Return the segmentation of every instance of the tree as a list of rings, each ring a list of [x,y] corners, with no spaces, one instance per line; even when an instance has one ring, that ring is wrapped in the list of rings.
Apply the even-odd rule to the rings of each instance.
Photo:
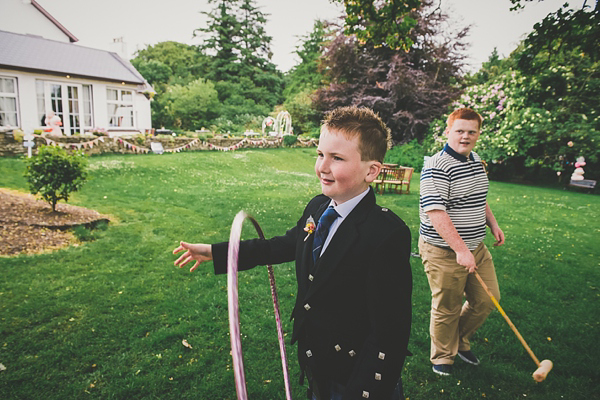
[[[209,126],[210,121],[218,115],[217,111],[219,107],[217,91],[216,91],[212,82],[198,79],[186,85],[175,85],[169,88],[167,95],[169,111],[173,119],[175,127],[186,130],[193,130],[201,128],[203,126]]]
[[[196,46],[170,41],[157,43],[155,46],[150,45],[145,49],[139,50],[131,62],[151,85],[176,83],[182,84],[193,80],[200,76],[206,75],[210,59]]]
[[[176,122],[172,110],[172,98],[167,95],[169,88],[173,85],[185,85],[195,80],[199,76],[206,76],[208,69],[209,57],[202,53],[197,46],[168,41],[149,46],[137,52],[135,58],[130,61],[142,75],[154,88],[156,93],[151,104],[152,112],[152,122],[154,126],[176,127]]]
[[[255,113],[256,109],[265,108],[269,110],[282,101],[283,76],[271,61],[270,43],[272,38],[265,33],[266,16],[256,8],[254,0],[208,0],[212,4],[217,3],[215,9],[205,14],[209,20],[206,28],[201,28],[196,31],[206,36],[202,49],[213,54],[208,78],[215,82],[220,101],[224,104],[223,113],[234,114],[236,110],[228,110],[228,106],[235,107],[241,105],[240,97],[251,101],[244,105]]]
[[[345,30],[345,35],[355,35],[361,44],[375,47],[386,46],[393,50],[403,50],[408,51],[414,43],[411,34],[412,29],[418,24],[414,13],[421,5],[421,0],[391,0],[385,1],[363,0],[332,0],[344,4],[346,13]]]
[[[319,70],[319,60],[324,51],[326,40],[326,36],[330,34],[328,26],[324,21],[316,20],[313,25],[313,30],[307,35],[301,37],[301,44],[296,47],[295,53],[300,60],[285,76],[286,87],[283,93],[286,99],[290,98],[297,94],[302,92],[315,90],[321,86],[325,77]]]
[[[316,132],[319,126],[321,114],[314,106],[312,100],[314,92],[322,85],[325,78],[319,67],[319,60],[324,51],[326,40],[330,30],[324,21],[315,20],[312,32],[305,36],[301,37],[301,44],[297,46],[295,53],[301,61],[285,75],[286,87],[283,93],[285,98],[283,108],[293,115],[295,132],[298,134]]]
[[[357,37],[340,34],[330,43],[321,61],[331,83],[326,87],[318,90],[315,99],[319,110],[325,111],[344,105],[366,106],[376,111],[390,128],[394,142],[407,142],[414,138],[422,139],[426,132],[431,121],[445,112],[448,104],[459,96],[460,90],[457,83],[460,79],[460,72],[464,62],[462,51],[465,45],[462,41],[468,30],[468,27],[451,33],[443,24],[447,17],[437,8],[433,9],[429,1],[410,15],[418,22],[410,33],[413,44],[409,52],[395,50],[386,46],[375,46],[361,43]]]
[[[27,168],[25,174],[30,192],[35,195],[39,193],[45,201],[51,205],[53,211],[55,212],[58,201],[63,200],[67,201],[71,193],[80,189],[87,179],[87,160],[84,152],[77,152],[70,154],[63,148],[51,146],[41,146],[37,155],[30,158],[26,159]]]
[[[216,8],[209,12],[202,12],[208,17],[208,23],[206,28],[199,28],[194,32],[194,36],[201,35],[205,36],[201,49],[213,53],[207,78],[215,82],[235,80],[240,74],[240,66],[239,62],[240,46],[239,42],[241,34],[241,26],[235,14],[235,10],[238,0],[208,0],[209,4],[219,3]]]

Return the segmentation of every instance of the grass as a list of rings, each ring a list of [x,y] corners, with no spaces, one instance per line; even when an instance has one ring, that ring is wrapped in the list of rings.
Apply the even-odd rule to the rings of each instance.
[[[202,152],[156,155],[102,156],[90,158],[91,179],[69,202],[112,215],[119,221],[102,230],[78,233],[85,241],[82,245],[45,254],[0,258],[0,361],[7,369],[0,373],[0,391],[2,399],[188,399],[236,399],[228,333],[226,276],[213,276],[212,265],[201,266],[195,273],[174,267],[171,251],[180,240],[212,242],[227,240],[234,215],[242,208],[257,218],[268,237],[281,233],[294,224],[307,201],[319,191],[313,173],[314,149],[280,149],[227,152]],[[506,246],[492,249],[502,293],[502,306],[540,359],[549,358],[556,364],[545,383],[537,384],[530,378],[535,366],[499,313],[495,311],[475,336],[473,349],[482,361],[481,367],[470,367],[457,360],[454,376],[441,378],[430,371],[428,330],[430,293],[420,260],[413,257],[414,292],[413,325],[410,349],[415,355],[407,360],[404,373],[405,393],[411,399],[588,399],[598,395],[600,377],[596,368],[600,322],[599,261],[600,197],[568,191],[492,182],[488,199],[507,238]],[[281,399],[285,397],[266,267],[240,273],[240,308],[246,378],[250,399]],[[297,383],[296,347],[288,345],[292,327],[288,319],[293,306],[296,288],[293,264],[274,267],[285,328],[294,399],[305,398],[305,389]],[[379,204],[395,211],[411,227],[413,252],[418,238],[418,175],[413,177],[410,195],[378,195]],[[25,190],[24,163],[16,158],[0,158],[0,187]],[[252,226],[246,223],[243,237],[255,237]],[[181,345],[185,338],[193,348]]]

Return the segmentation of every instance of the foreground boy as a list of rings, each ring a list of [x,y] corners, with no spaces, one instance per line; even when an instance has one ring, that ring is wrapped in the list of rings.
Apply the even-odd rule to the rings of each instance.
[[[456,354],[468,364],[479,365],[479,360],[471,350],[470,338],[483,323],[495,306],[472,272],[477,271],[497,300],[501,299],[491,254],[483,242],[488,225],[496,241],[495,245],[503,245],[504,236],[486,200],[488,189],[488,178],[480,158],[473,150],[481,132],[482,116],[468,108],[460,108],[448,116],[446,132],[448,140],[444,149],[430,158],[422,170],[420,186],[420,228],[419,249],[432,293],[431,319],[430,323],[431,351],[430,358],[434,372],[440,375],[450,375]],[[467,298],[463,305],[463,295]]]
[[[283,235],[267,240],[247,240],[240,244],[239,269],[244,270],[260,265],[281,263],[295,260],[298,289],[297,299],[292,315],[294,322],[292,344],[297,342],[299,363],[307,378],[313,399],[390,399],[403,398],[400,376],[407,350],[411,321],[412,276],[409,262],[410,250],[410,232],[404,222],[391,211],[377,205],[370,184],[378,175],[387,149],[389,130],[372,110],[347,107],[334,110],[328,115],[322,126],[315,167],[323,193],[309,202],[297,224]],[[182,243],[174,252],[187,251],[174,262],[180,268],[195,259],[192,271],[202,262],[213,260],[216,275],[227,272],[227,243],[210,245]],[[315,231],[310,230],[311,223],[317,225]]]

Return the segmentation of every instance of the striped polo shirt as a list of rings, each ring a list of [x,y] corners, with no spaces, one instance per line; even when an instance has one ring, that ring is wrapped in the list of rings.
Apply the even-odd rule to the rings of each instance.
[[[420,234],[424,241],[435,246],[446,248],[451,248],[434,229],[426,211],[437,210],[443,210],[448,214],[459,234],[469,249],[473,250],[484,240],[486,233],[486,198],[489,184],[486,173],[479,156],[472,151],[468,158],[456,152],[446,144],[443,150],[431,157],[426,163],[422,171],[420,181]]]

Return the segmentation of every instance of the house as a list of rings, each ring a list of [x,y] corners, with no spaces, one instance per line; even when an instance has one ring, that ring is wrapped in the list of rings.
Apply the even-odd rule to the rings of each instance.
[[[151,86],[131,64],[115,53],[76,45],[77,38],[55,19],[34,0],[3,0],[0,16],[0,132],[19,128],[26,132],[45,128],[45,117],[51,110],[62,119],[62,133],[69,135],[91,131],[95,128],[104,128],[112,137],[152,130],[150,101],[155,91]]]

